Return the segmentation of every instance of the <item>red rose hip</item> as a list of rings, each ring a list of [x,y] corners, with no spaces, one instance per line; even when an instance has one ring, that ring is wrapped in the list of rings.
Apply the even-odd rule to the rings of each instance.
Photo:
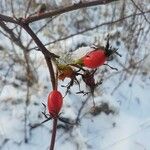
[[[49,112],[52,117],[58,117],[58,115],[61,109],[63,103],[63,99],[62,95],[59,91],[55,90],[54,90],[49,94],[48,99],[48,108]]]
[[[100,49],[92,51],[87,54],[82,58],[83,64],[85,67],[92,68],[93,69],[98,67],[102,65],[103,65],[107,58],[107,57],[104,50],[98,50]]]

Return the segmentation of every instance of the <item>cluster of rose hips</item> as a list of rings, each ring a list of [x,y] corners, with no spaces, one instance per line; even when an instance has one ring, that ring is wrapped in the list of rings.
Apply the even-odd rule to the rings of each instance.
[[[68,86],[67,87],[67,91],[74,83],[74,81],[78,81],[76,77],[76,76],[81,75],[84,82],[85,82],[86,85],[90,87],[91,91],[91,95],[93,93],[95,88],[95,87],[99,84],[95,83],[94,76],[95,71],[96,73],[97,68],[103,65],[108,59],[108,58],[114,54],[116,54],[120,56],[118,53],[116,48],[113,48],[109,46],[109,41],[108,39],[106,46],[107,47],[99,47],[92,50],[84,56],[78,60],[77,59],[76,63],[65,65],[58,64],[58,79],[63,80],[66,78],[70,78],[71,80]],[[63,102],[63,98],[62,94],[58,91],[56,90],[54,90],[49,94],[48,99],[48,108],[51,118],[59,118],[59,113],[61,109]],[[78,68],[80,70],[75,70],[74,67]],[[80,71],[84,72],[81,74]],[[85,69],[85,68],[89,68],[90,69]],[[81,90],[80,92],[82,92]]]
[[[85,84],[90,88],[90,92],[86,93],[91,93],[93,97],[94,95],[94,91],[96,87],[100,84],[101,84],[101,80],[99,83],[95,83],[94,75],[97,70],[97,68],[103,65],[108,59],[114,53],[120,56],[121,55],[117,53],[117,49],[110,47],[109,46],[109,38],[106,45],[106,47],[99,47],[92,50],[84,56],[76,61],[75,63],[71,64],[63,65],[58,63],[57,66],[58,73],[56,73],[57,75],[57,79],[62,80],[66,79],[64,78],[69,78],[71,79],[68,85],[67,84],[67,88],[66,95],[69,90],[72,85],[73,87],[75,80],[79,85],[79,89],[80,91],[77,93],[81,93],[85,94],[85,93],[86,92],[80,90],[80,85],[79,80],[78,82],[77,76],[79,76],[80,75]],[[61,93],[57,90],[53,90],[49,95],[48,98],[48,102],[47,104],[49,113],[48,116],[44,113],[46,112],[43,113],[47,119],[38,125],[36,126],[38,126],[47,121],[51,119],[54,119],[53,127],[53,131],[52,136],[50,149],[52,148],[53,150],[55,138],[57,126],[57,119],[65,123],[68,123],[73,125],[76,123],[70,123],[60,116],[60,111],[62,107],[63,103],[63,97]],[[95,103],[93,98],[93,103],[94,107],[92,108],[96,108]]]

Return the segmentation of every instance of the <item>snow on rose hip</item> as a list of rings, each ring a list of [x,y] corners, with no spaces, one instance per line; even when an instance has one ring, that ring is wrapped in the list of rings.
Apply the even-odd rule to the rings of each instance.
[[[48,98],[48,102],[47,106],[48,104],[48,109],[51,116],[51,117],[56,118],[57,118],[60,111],[62,107],[63,102],[63,98],[61,93],[58,91],[57,90],[53,90],[49,95]]]

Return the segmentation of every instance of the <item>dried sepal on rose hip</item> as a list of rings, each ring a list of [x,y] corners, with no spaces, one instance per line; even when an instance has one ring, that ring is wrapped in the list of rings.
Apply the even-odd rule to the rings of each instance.
[[[58,67],[58,79],[60,80],[64,80],[66,78],[72,78],[74,75],[74,70],[72,69],[73,68],[68,65],[59,64]]]
[[[54,90],[51,92],[50,93],[48,97],[48,101],[47,106],[48,104],[48,109],[49,113],[52,118],[58,118],[58,116],[63,104],[63,99],[62,95],[59,91],[55,90]]]

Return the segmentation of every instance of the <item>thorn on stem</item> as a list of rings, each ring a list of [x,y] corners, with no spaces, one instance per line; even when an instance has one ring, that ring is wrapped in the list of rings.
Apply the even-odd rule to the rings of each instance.
[[[107,64],[103,64],[109,67],[113,70],[119,71],[118,70],[118,69],[111,66]]]

